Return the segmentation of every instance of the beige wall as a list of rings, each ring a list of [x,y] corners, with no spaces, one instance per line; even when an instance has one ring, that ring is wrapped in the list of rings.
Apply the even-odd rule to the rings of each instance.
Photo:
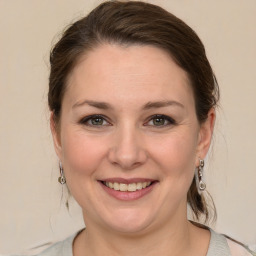
[[[98,1],[74,0],[0,0],[0,143],[0,253],[29,253],[31,248],[56,241],[83,227],[79,209],[73,201],[69,214],[63,205],[61,186],[57,182],[58,171],[57,160],[52,147],[48,121],[47,98],[48,57],[53,37],[72,20],[76,19],[95,6]],[[197,0],[154,0],[150,2],[158,3],[186,21],[200,36],[205,44],[209,58],[217,75],[221,89],[221,106],[219,110],[212,156],[208,157],[207,179],[208,187],[214,198],[218,211],[217,230],[228,234],[246,243],[256,244],[256,169],[255,165],[256,151],[256,60],[256,0],[213,1]]]

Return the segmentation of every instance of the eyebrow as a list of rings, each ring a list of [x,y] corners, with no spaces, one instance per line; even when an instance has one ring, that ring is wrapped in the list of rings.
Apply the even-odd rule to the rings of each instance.
[[[113,107],[109,104],[105,102],[101,102],[89,100],[83,100],[85,101],[75,103],[72,107],[73,108],[75,108],[80,107],[84,105],[88,105],[93,107],[106,110],[109,109],[113,109]]]
[[[168,101],[163,101],[149,102],[144,105],[142,109],[145,110],[151,109],[154,108],[158,108],[170,106],[176,106],[184,108],[184,105],[179,102],[172,100],[170,101],[166,100]]]
[[[179,102],[172,100],[165,100],[163,101],[149,102],[145,104],[142,108],[142,110],[146,110],[156,108],[158,108],[170,106],[177,106],[183,108],[184,108],[184,105]],[[73,108],[82,107],[80,106],[88,105],[96,108],[106,110],[110,110],[114,108],[110,105],[111,104],[105,102],[101,102],[90,100],[83,100],[85,101],[75,103],[72,107]]]

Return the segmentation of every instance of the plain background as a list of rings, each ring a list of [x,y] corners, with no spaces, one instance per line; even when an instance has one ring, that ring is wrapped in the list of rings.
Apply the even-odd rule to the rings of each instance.
[[[0,210],[0,253],[5,254],[11,253],[24,254],[35,253],[55,242],[79,230],[83,225],[80,210],[74,201],[70,198],[70,212],[65,209],[66,191],[57,181],[58,173],[58,161],[53,150],[49,126],[49,116],[47,104],[47,86],[49,70],[48,58],[51,47],[65,26],[87,13],[101,1],[67,0],[0,0]],[[207,186],[214,199],[218,212],[218,218],[215,229],[248,244],[256,244],[256,169],[255,165],[256,153],[255,149],[256,145],[256,36],[255,32],[256,22],[256,0],[212,1],[198,0],[153,0],[149,2],[161,5],[188,23],[198,34],[204,43],[210,61],[218,79],[221,90],[221,99],[216,126],[212,152],[207,159],[206,172]]]

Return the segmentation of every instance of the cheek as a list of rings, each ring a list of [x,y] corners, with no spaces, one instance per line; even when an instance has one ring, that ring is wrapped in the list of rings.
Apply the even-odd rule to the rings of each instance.
[[[195,131],[188,130],[183,132],[174,132],[167,136],[157,143],[157,141],[152,140],[151,153],[152,157],[155,161],[161,168],[165,174],[165,176],[169,176],[172,180],[174,178],[186,180],[186,179],[190,180],[194,173],[196,155],[197,143],[197,132]]]
[[[62,141],[63,157],[66,168],[65,173],[66,171],[68,176],[70,171],[74,177],[79,176],[78,178],[82,176],[88,175],[92,175],[97,166],[102,158],[103,158],[106,151],[105,147],[105,143],[102,143],[102,137],[98,136],[89,136],[84,134],[83,131],[75,131],[72,129],[69,130],[67,129],[64,136]]]

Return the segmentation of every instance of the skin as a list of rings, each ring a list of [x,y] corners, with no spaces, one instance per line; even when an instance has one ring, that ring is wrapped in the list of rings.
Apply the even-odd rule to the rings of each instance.
[[[186,196],[193,178],[195,169],[199,164],[199,158],[204,159],[210,146],[215,117],[214,109],[209,111],[208,118],[203,124],[199,124],[196,114],[193,93],[186,74],[163,50],[150,46],[131,46],[127,47],[104,44],[83,56],[69,76],[67,89],[64,95],[59,130],[51,117],[51,127],[56,152],[63,165],[68,187],[71,193],[82,208],[86,229],[76,237],[73,247],[74,255],[171,255],[206,255],[210,237],[209,231],[193,226],[187,219],[187,205]],[[142,198],[127,201],[114,198],[103,189],[102,181],[116,177],[125,179],[138,178],[155,180],[154,188]],[[85,121],[85,117],[96,114],[105,116],[99,122]],[[148,109],[142,108],[150,102],[168,102],[173,103],[165,106],[153,105]],[[159,123],[153,116],[157,114],[167,116],[176,121],[172,122],[162,118]],[[102,105],[92,106],[91,101],[108,103],[110,108],[102,109]]]

